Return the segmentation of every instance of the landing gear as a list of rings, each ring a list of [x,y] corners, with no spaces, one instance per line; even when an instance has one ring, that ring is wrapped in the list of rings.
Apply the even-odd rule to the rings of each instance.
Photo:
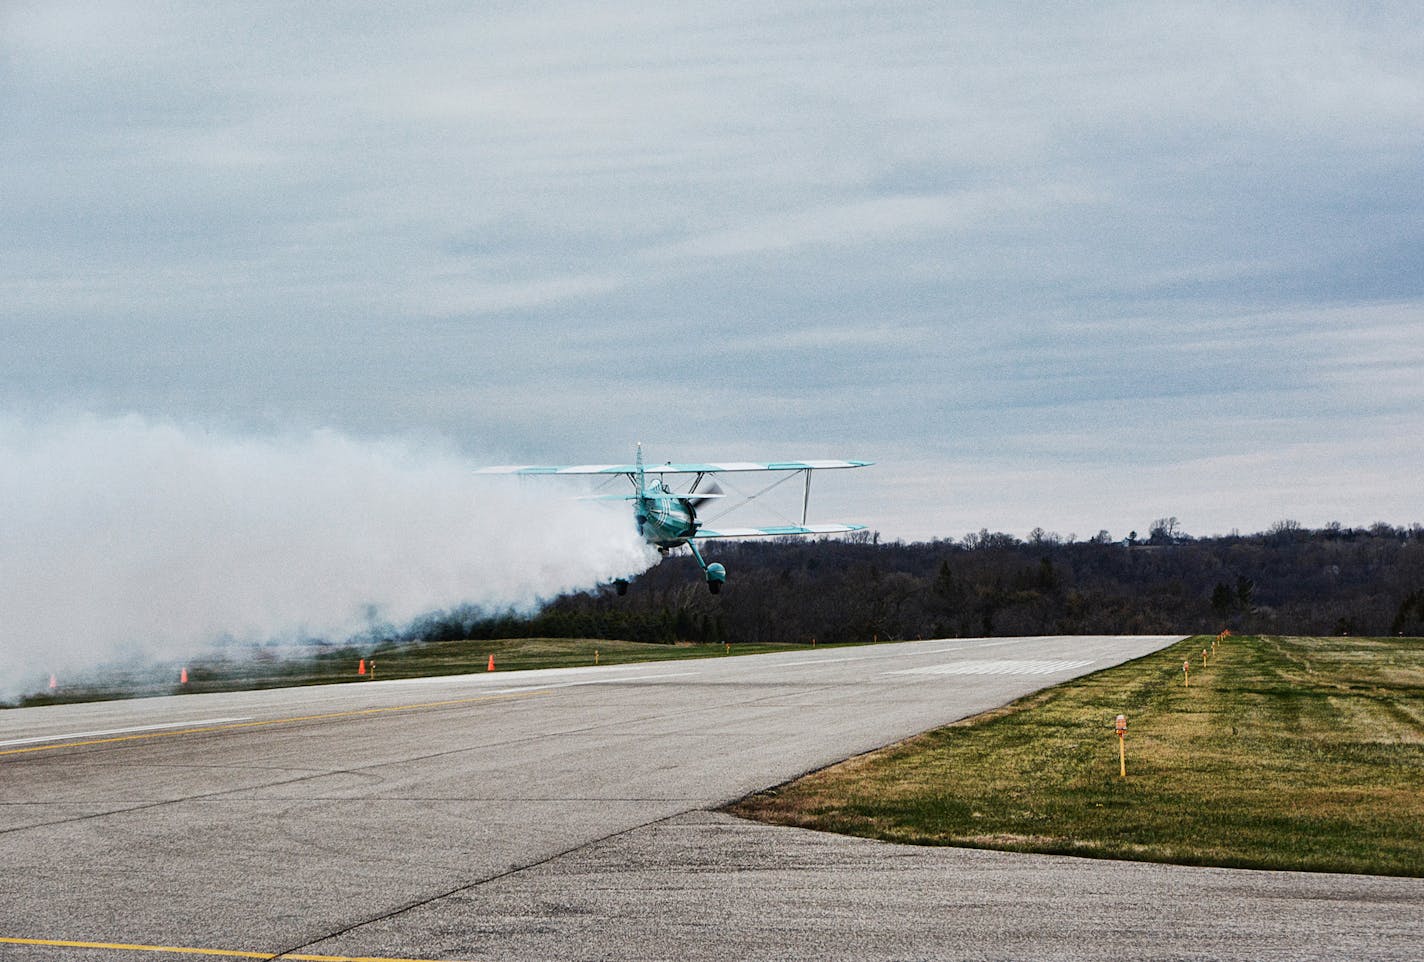
[[[725,567],[721,564],[715,562],[710,564],[706,563],[695,543],[689,540],[688,545],[695,559],[703,571],[711,594],[719,594],[727,576]]]

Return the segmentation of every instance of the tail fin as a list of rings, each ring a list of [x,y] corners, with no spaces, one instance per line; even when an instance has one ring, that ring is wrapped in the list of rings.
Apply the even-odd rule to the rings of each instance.
[[[648,513],[643,455],[641,443],[638,441],[636,451],[636,468],[635,491],[633,497],[635,502],[634,515],[639,535],[644,535],[644,527],[648,518]]]

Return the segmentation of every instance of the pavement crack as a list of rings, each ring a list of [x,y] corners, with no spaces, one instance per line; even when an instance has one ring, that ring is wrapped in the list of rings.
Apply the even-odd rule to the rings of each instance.
[[[150,810],[167,806],[216,799],[242,792],[285,786],[341,772],[321,772],[257,785],[238,788],[229,788],[207,793],[203,793],[107,809],[105,811],[0,829],[0,835],[42,828],[75,823]]]
[[[517,865],[499,873],[428,896],[417,899],[301,943],[269,957],[269,962],[273,962],[317,946],[324,942],[349,934],[363,927],[392,919],[409,912],[454,896],[459,895],[551,863],[584,850],[627,835],[686,815],[690,812],[706,810],[703,806],[699,805],[689,809],[673,813],[633,826],[590,839],[522,865]]]

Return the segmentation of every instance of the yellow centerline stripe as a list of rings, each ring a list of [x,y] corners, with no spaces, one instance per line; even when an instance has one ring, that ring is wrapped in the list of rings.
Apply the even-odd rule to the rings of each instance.
[[[246,722],[124,735],[104,738],[0,750],[0,756],[4,756],[69,748],[210,732],[218,732],[295,723],[435,708],[493,700],[503,700],[548,693],[546,690],[503,694],[491,694],[459,699],[280,718]]]
[[[267,952],[153,945],[0,937],[0,944],[76,948],[214,956],[234,958],[275,959],[301,960],[299,962],[442,962],[442,960],[431,960],[367,956],[341,956],[306,954],[276,954]]]

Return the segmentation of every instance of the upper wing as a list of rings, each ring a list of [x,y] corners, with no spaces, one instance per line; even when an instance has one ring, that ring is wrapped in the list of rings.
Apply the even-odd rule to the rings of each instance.
[[[581,475],[598,474],[621,474],[636,473],[637,465],[586,465],[564,466],[535,466],[507,465],[481,468],[476,470],[476,474],[509,474],[532,475],[561,474]]]
[[[783,536],[833,534],[865,530],[867,526],[859,524],[816,524],[812,525],[787,525],[763,527],[720,528],[714,529],[699,529],[692,537],[696,539],[727,538],[742,538],[766,536]]]
[[[730,462],[695,464],[644,464],[643,471],[647,474],[709,474],[729,472],[790,471],[854,468],[872,465],[872,461],[844,460],[810,460],[778,462]],[[476,470],[479,474],[560,475],[605,475],[636,474],[639,469],[636,464],[614,465],[591,464],[567,466],[531,466],[513,465],[489,467]]]

